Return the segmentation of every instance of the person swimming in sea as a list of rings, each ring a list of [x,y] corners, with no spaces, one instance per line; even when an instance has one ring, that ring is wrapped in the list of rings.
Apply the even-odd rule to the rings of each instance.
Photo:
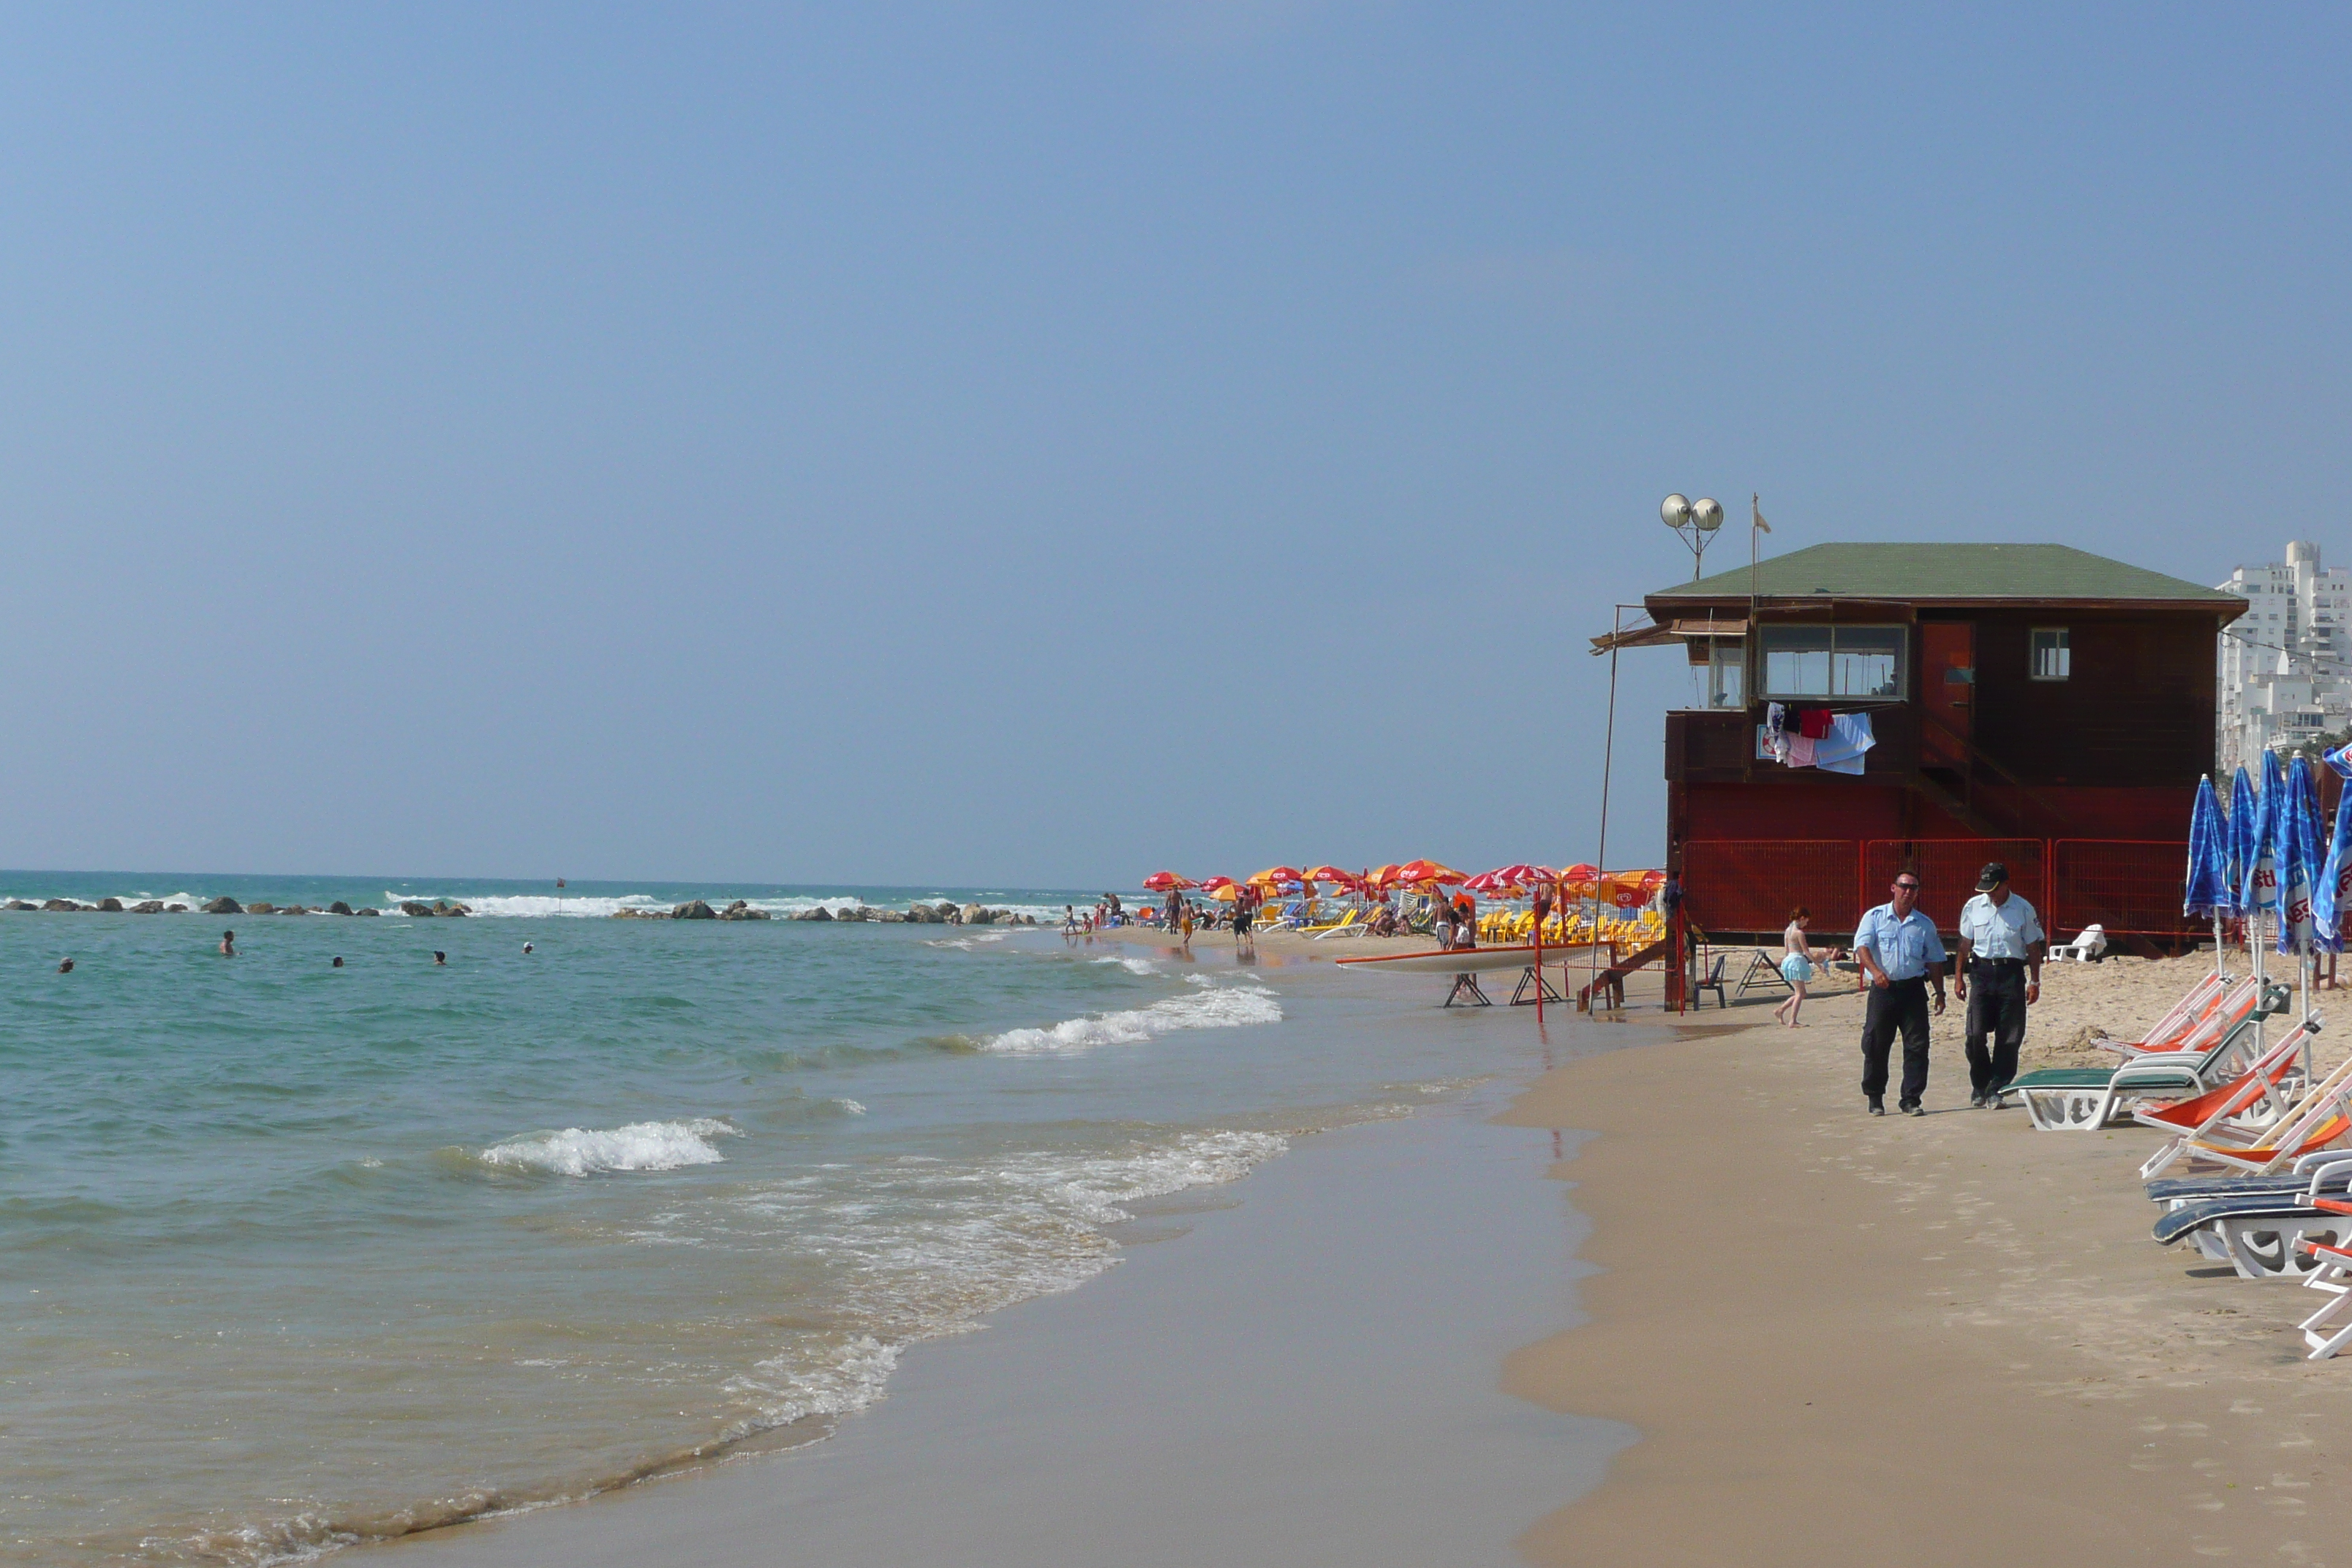
[[[535,951],[533,942],[528,941],[523,944],[522,951],[524,954],[529,955]]]
[[[331,967],[340,968],[344,966],[344,959],[340,955],[335,955],[331,961]]]
[[[63,974],[71,973],[75,966],[75,961],[69,957],[66,957],[60,960],[57,973]]]
[[[224,931],[218,950],[222,956],[236,957],[234,930]]]
[[[446,953],[439,950],[435,950],[433,954],[436,966],[446,966]]]

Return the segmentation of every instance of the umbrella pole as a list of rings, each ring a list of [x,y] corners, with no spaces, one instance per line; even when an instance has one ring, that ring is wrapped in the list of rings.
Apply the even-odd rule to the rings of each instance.
[[[1547,912],[1544,900],[1536,900],[1533,906],[1535,914],[1533,941],[1534,948],[1535,972],[1537,980],[1535,1003],[1540,1034],[1544,1020],[1544,981],[1542,973],[1543,961],[1543,921]]]

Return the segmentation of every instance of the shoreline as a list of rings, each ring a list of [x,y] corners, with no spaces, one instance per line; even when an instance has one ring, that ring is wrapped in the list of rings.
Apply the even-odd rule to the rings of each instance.
[[[1553,1145],[1496,1117],[1539,1065],[1531,1050],[1504,1078],[1412,1116],[1318,1134],[1233,1185],[1144,1208],[1122,1239],[1126,1261],[1082,1288],[1003,1309],[977,1334],[910,1347],[885,1398],[817,1443],[789,1454],[742,1458],[530,1514],[485,1520],[356,1549],[426,1568],[513,1568],[559,1560],[589,1568],[671,1556],[714,1563],[940,1562],[989,1568],[1090,1568],[1106,1562],[1152,1565],[1218,1561],[1335,1568],[1423,1568],[1431,1562],[1512,1562],[1513,1539],[1568,1491],[1591,1486],[1632,1434],[1612,1423],[1538,1410],[1496,1385],[1495,1366],[1508,1346],[1574,1318],[1572,1243],[1582,1224],[1544,1175]],[[1368,1026],[1428,1028],[1432,1020],[1411,1011]]]
[[[1546,1075],[1503,1115],[1507,1124],[1593,1131],[1554,1171],[1592,1226],[1580,1258],[1599,1270],[1580,1286],[1588,1322],[1519,1348],[1504,1364],[1503,1387],[1541,1407],[1620,1420],[1641,1430],[1601,1486],[1527,1531],[1518,1549],[1535,1565],[1849,1562],[1874,1553],[1921,1564],[2066,1558],[2093,1564],[2228,1555],[2317,1564],[2352,1560],[2340,1426],[2352,1418],[2352,1379],[2339,1363],[2305,1363],[2293,1323],[2312,1308],[2298,1287],[2242,1280],[2187,1248],[2159,1248],[2136,1168],[2156,1133],[2135,1126],[2095,1133],[2033,1132],[2021,1112],[1969,1110],[1958,1006],[1935,1021],[1928,1117],[1864,1117],[1858,1086],[1860,999],[1849,994],[1809,1000],[1806,1029],[1759,1026],[1583,1058]],[[2028,1065],[2078,1050],[2083,1015],[2104,1011],[2116,1032],[2162,1009],[2198,960],[2126,970],[2053,968],[2029,1032]]]

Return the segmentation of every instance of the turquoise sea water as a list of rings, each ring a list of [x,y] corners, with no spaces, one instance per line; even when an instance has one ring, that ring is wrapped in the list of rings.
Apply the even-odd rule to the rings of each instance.
[[[1397,997],[1318,965],[1241,967],[1212,936],[1192,962],[1031,929],[616,921],[550,912],[546,885],[0,873],[0,898],[229,896],[312,903],[446,897],[510,915],[459,919],[0,913],[0,1554],[18,1562],[267,1563],[492,1510],[577,1496],[730,1444],[798,1441],[879,1396],[904,1346],[974,1327],[993,1308],[1080,1283],[1113,1261],[1131,1215],[1232,1180],[1316,1130],[1409,1112],[1496,1064],[1493,1036],[1391,1027]],[[645,887],[565,889],[585,916],[625,901],[856,900],[858,889]],[[1054,910],[1087,894],[1012,889],[863,889],[877,905],[923,895]],[[224,924],[237,928],[239,957],[215,952]]]

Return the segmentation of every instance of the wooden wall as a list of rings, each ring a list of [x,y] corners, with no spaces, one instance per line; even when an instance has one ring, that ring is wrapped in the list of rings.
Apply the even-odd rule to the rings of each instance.
[[[2100,786],[2190,785],[2215,763],[2215,619],[2206,612],[2005,610],[1982,612],[1923,612],[1923,619],[1968,619],[1976,623],[1976,742],[2031,784]],[[2070,630],[2072,678],[2063,681],[2036,681],[2030,678],[2030,631],[2061,626]]]

